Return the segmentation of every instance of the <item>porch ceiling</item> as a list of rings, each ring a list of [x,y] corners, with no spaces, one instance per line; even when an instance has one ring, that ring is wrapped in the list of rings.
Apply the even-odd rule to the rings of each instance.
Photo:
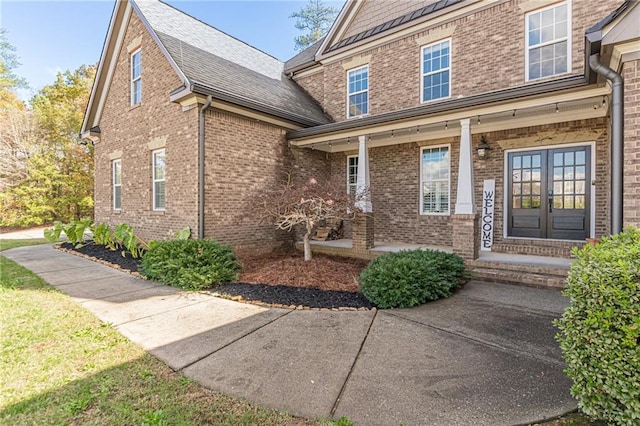
[[[296,139],[290,139],[290,144],[294,146],[315,149],[327,152],[339,152],[355,150],[358,146],[358,136],[364,135],[368,136],[368,146],[372,147],[424,141],[460,136],[460,119],[471,118],[471,132],[475,134],[533,126],[578,120],[603,117],[608,113],[610,89],[607,85],[577,92],[564,93],[539,99],[528,99],[467,109],[456,110],[435,114],[430,114],[405,120],[391,121]]]

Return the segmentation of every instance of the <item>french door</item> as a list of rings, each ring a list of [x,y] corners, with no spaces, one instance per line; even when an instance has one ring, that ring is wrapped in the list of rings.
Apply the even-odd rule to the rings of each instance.
[[[572,240],[583,240],[589,236],[591,183],[591,151],[589,146],[546,149],[508,153],[508,180],[507,184],[508,204],[508,222],[507,231],[509,236],[518,237]]]

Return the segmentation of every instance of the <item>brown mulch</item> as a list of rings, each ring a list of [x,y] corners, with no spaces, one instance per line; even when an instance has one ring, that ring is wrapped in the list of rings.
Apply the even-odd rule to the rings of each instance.
[[[241,257],[242,271],[238,281],[246,283],[260,283],[270,285],[283,285],[308,288],[315,288],[323,290],[358,292],[357,278],[361,272],[368,264],[367,260],[354,259],[315,254],[311,261],[305,261],[303,254],[298,252],[290,254],[284,254],[255,257]]]

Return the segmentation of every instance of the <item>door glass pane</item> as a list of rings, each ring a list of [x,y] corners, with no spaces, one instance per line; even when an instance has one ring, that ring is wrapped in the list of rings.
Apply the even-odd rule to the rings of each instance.
[[[513,197],[512,204],[514,209],[521,208],[520,197]]]
[[[519,195],[522,193],[521,190],[521,185],[523,184],[518,183],[514,183],[512,186],[512,191],[513,195]]]
[[[553,159],[554,166],[561,166],[563,163],[563,157],[562,153],[555,153],[554,156],[554,161]]]
[[[514,169],[521,168],[521,157],[519,156],[514,156],[513,161],[513,167]]]
[[[574,197],[572,196],[565,196],[564,199],[564,208],[567,209],[573,209],[574,207]]]
[[[574,182],[572,181],[567,181],[565,182],[564,183],[564,194],[573,194],[574,192]]]
[[[575,208],[578,209],[585,209],[585,196],[576,196],[575,199]]]
[[[578,194],[585,194],[585,182],[583,181],[576,181],[575,184],[575,193]]]
[[[535,182],[540,182],[541,178],[541,169],[539,168],[534,168],[536,169],[532,169],[532,175],[531,180]]]
[[[584,165],[586,160],[586,155],[585,151],[579,151],[575,153],[575,164],[578,165]]]
[[[527,169],[523,169],[522,174],[522,181],[525,182],[530,182],[531,180],[531,170]]]
[[[532,208],[540,208],[541,206],[541,198],[538,196],[533,196],[531,200],[532,204]]]
[[[529,183],[526,183],[522,184],[522,190],[524,195],[528,195],[531,194],[531,184]]]
[[[521,180],[521,171],[519,170],[514,170],[513,175],[513,181],[516,182],[520,182]]]
[[[568,152],[566,153],[565,154],[565,165],[574,165],[574,152]]]
[[[570,180],[574,179],[574,167],[565,167],[564,170],[564,179],[566,180]]]
[[[563,197],[561,196],[554,196],[553,199],[553,208],[558,209],[562,209],[563,205]]]
[[[541,193],[541,184],[538,182],[536,182],[532,184],[532,194],[536,195],[540,195]]]
[[[537,168],[539,168],[541,165],[541,155],[537,154],[532,156],[532,167]]]
[[[522,167],[525,168],[530,168],[531,166],[531,156],[529,155],[527,155],[522,157]]]
[[[522,202],[522,208],[525,209],[532,208],[531,205],[531,199],[528,197],[523,197]]]
[[[585,170],[586,170],[585,166],[579,166],[575,168],[575,174],[576,172],[575,179],[579,179],[581,180],[585,179]]]
[[[563,192],[563,183],[561,182],[554,182],[553,186],[554,188],[553,190],[555,195],[561,195]]]
[[[553,174],[554,180],[562,180],[563,178],[563,168],[561,167],[555,167],[554,170],[554,176]]]

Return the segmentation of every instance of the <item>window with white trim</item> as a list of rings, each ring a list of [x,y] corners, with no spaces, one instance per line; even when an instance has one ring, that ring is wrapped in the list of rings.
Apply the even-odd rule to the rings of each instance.
[[[122,170],[121,159],[117,159],[112,161],[112,172],[113,194],[113,210],[121,210],[122,206]]]
[[[356,194],[357,186],[358,159],[358,155],[347,156],[347,194]]]
[[[365,115],[369,113],[368,104],[368,73],[369,67],[367,65],[348,71],[347,83],[348,89],[348,101],[347,116],[350,118]]]
[[[153,210],[165,210],[165,172],[166,168],[165,163],[165,150],[163,149],[152,151],[152,162],[153,196]]]
[[[421,47],[421,62],[422,82],[421,80],[422,93],[421,98],[423,103],[437,99],[450,97],[451,79],[451,40],[449,39]]]
[[[131,105],[137,105],[141,103],[141,94],[142,96],[141,88],[142,84],[141,77],[141,50],[137,50],[131,54],[130,65],[131,63]]]
[[[421,192],[420,196],[421,202],[421,214],[447,215],[450,211],[450,150],[448,144],[447,146],[427,147],[422,148],[421,153],[421,175],[420,184]]]
[[[567,73],[571,62],[570,53],[570,25],[569,8],[566,2],[526,14],[526,80],[533,80],[559,74]]]

